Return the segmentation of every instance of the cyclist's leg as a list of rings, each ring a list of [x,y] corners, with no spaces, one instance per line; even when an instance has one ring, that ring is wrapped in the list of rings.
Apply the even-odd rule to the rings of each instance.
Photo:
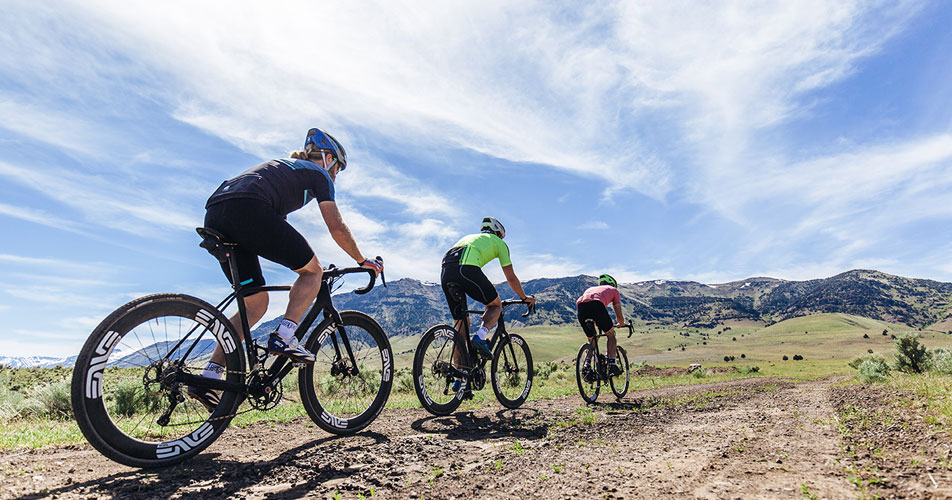
[[[614,332],[614,324],[610,317],[606,307],[600,302],[594,301],[590,304],[595,304],[592,308],[593,318],[599,329],[604,332],[607,338],[607,355],[610,360],[614,360],[616,356],[616,342]]]
[[[316,298],[320,290],[322,277],[322,268],[320,263],[315,254],[305,266],[294,270],[299,275],[292,287],[289,293],[289,301],[284,318],[298,323]]]
[[[246,286],[262,286],[266,284],[261,269],[258,255],[246,245],[250,239],[245,221],[254,221],[260,208],[257,201],[236,199],[223,202],[208,207],[205,218],[205,226],[215,229],[222,233],[226,239],[239,245],[234,250],[234,257],[238,271],[237,281],[231,275],[231,268],[227,262],[221,262],[221,269],[230,282],[237,282]],[[244,298],[249,327],[253,327],[263,317],[267,310],[269,299],[267,292],[260,292]],[[224,366],[224,354],[221,347],[216,345],[209,362]],[[244,335],[240,314],[237,312],[229,318],[236,331]],[[212,376],[209,371],[205,376]]]
[[[249,325],[253,327],[264,315],[267,311],[269,302],[269,297],[267,292],[259,292],[244,298]],[[224,353],[220,346],[216,346],[210,361],[222,366],[224,363]],[[236,330],[244,334],[239,313],[237,312],[229,319]]]
[[[479,267],[469,265],[459,266],[459,272],[462,278],[461,283],[468,295],[481,303],[485,305],[486,309],[483,315],[481,330],[486,329],[479,333],[480,338],[485,339],[485,333],[496,324],[501,313],[501,301],[495,288]]]
[[[460,289],[459,285],[462,278],[459,273],[459,265],[455,263],[451,263],[442,265],[441,274],[441,286],[449,309],[454,320],[454,327],[461,335],[465,335],[469,330],[469,318],[466,312],[467,308],[467,302],[465,291]],[[459,367],[463,365],[462,353],[455,347],[452,358],[455,365]]]
[[[614,332],[614,328],[613,328],[606,332],[607,342],[607,353],[610,360],[616,359],[617,353],[616,341],[616,337]]]

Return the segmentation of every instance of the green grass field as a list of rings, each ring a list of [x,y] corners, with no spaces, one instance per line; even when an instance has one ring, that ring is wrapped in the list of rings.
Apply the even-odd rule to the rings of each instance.
[[[841,314],[823,314],[789,320],[766,327],[756,324],[736,324],[710,329],[681,328],[668,325],[638,324],[632,337],[627,339],[627,329],[617,339],[629,354],[629,363],[684,367],[697,362],[708,368],[738,367],[738,372],[710,374],[700,378],[688,375],[664,377],[632,377],[631,391],[654,387],[715,382],[751,376],[776,376],[797,379],[813,379],[831,375],[855,373],[847,365],[848,361],[871,350],[892,359],[895,348],[891,336],[916,331],[909,327]],[[70,418],[42,411],[47,406],[62,408],[63,387],[69,377],[69,370],[4,370],[0,375],[0,449],[32,448],[55,444],[81,443],[84,439]],[[537,371],[546,368],[547,375],[536,377],[530,399],[577,395],[574,371],[574,357],[585,338],[580,328],[572,326],[538,326],[511,329],[528,341]],[[408,374],[418,337],[396,337],[391,340],[397,370],[388,408],[410,408],[419,406]],[[307,415],[297,399],[296,376],[286,379],[286,401],[270,412],[248,412],[236,417],[233,425],[245,426],[259,421],[282,422]],[[931,379],[900,377],[889,382],[904,385],[925,397],[942,401],[948,400],[949,377]],[[931,348],[952,346],[952,335],[936,331],[922,331],[922,343]],[[487,386],[460,409],[496,404],[491,388]],[[936,407],[936,415],[944,422],[952,421],[952,403]],[[751,375],[746,368],[757,366],[759,371]],[[794,354],[804,356],[802,361],[793,361]],[[724,356],[734,356],[733,361],[725,361]],[[30,411],[22,411],[28,403]]]

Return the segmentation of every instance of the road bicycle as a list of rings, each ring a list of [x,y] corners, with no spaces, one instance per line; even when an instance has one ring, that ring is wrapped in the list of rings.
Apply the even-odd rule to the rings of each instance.
[[[612,391],[618,400],[623,398],[628,391],[630,380],[630,373],[626,351],[620,346],[616,346],[617,354],[616,364],[623,372],[615,376],[610,376],[608,372],[608,358],[598,351],[598,339],[607,335],[599,328],[594,342],[587,342],[581,345],[576,356],[576,377],[579,390],[584,401],[590,404],[595,402],[599,394],[601,385],[606,382],[611,386]],[[629,329],[628,339],[633,335],[633,325],[630,319],[627,324],[621,326]],[[587,319],[591,324],[595,328],[595,320]]]
[[[480,354],[471,342],[468,322],[464,322],[463,333],[446,324],[431,327],[423,336],[416,350],[413,363],[412,374],[415,391],[423,407],[433,415],[441,416],[450,414],[457,409],[465,397],[472,397],[470,391],[483,389],[486,381],[485,366],[488,359]],[[525,402],[531,389],[533,374],[532,358],[527,342],[520,336],[506,332],[504,317],[505,308],[517,304],[529,304],[522,300],[502,300],[503,309],[498,320],[498,325],[488,344],[493,356],[490,366],[490,377],[496,398],[505,408],[516,409]],[[522,317],[528,317],[535,309],[530,305]],[[484,311],[468,310],[467,314],[483,314]]]
[[[167,466],[195,456],[217,439],[235,416],[252,410],[270,410],[282,400],[284,378],[297,366],[300,397],[305,410],[318,427],[333,434],[351,434],[368,426],[383,409],[392,388],[393,358],[389,340],[380,325],[368,315],[355,311],[337,312],[330,297],[334,286],[346,274],[368,273],[369,284],[354,293],[367,294],[377,281],[375,271],[362,267],[334,268],[325,269],[319,294],[294,335],[317,358],[313,364],[295,363],[285,357],[272,355],[252,337],[244,297],[263,291],[289,291],[291,286],[246,286],[250,282],[232,283],[233,291],[216,306],[189,295],[169,293],[144,296],[119,307],[95,328],[79,354],[73,374],[71,395],[76,421],[88,442],[105,456],[121,464],[137,467]],[[232,276],[238,276],[233,243],[226,242],[221,234],[207,228],[197,228],[204,248],[229,267]],[[224,351],[224,376],[220,379],[200,376],[216,345]],[[188,388],[204,388],[219,392],[220,402],[210,410],[188,395]],[[243,331],[238,333],[223,311],[236,302]],[[324,319],[311,328],[320,312]]]

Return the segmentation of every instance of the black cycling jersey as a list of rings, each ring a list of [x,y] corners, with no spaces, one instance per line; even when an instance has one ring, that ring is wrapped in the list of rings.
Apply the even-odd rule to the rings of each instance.
[[[286,217],[288,213],[299,209],[312,199],[323,201],[334,201],[334,184],[329,174],[323,167],[310,161],[297,159],[279,159],[266,162],[252,168],[232,179],[223,182],[207,201],[206,208],[227,199],[244,198],[258,199],[267,203],[279,214]]]

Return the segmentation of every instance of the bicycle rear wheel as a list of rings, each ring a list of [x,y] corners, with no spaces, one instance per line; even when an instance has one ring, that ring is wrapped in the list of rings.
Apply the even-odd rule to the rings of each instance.
[[[380,325],[372,317],[357,311],[344,311],[340,313],[344,329],[335,328],[333,323],[324,320],[311,334],[306,344],[308,350],[315,353],[317,359],[299,372],[299,386],[303,405],[312,420],[322,429],[333,434],[352,434],[366,427],[378,416],[387,402],[392,387],[393,357],[389,341]],[[355,375],[353,364],[343,344],[342,332],[346,335],[357,364]]]
[[[454,367],[460,368],[463,346],[458,343],[461,337],[454,328],[447,325],[438,325],[433,327],[423,335],[415,353],[412,374],[414,387],[422,406],[433,415],[441,416],[450,414],[460,406],[466,384],[462,380],[456,391],[451,388],[457,380],[450,371]]]
[[[157,294],[140,298],[121,306],[96,327],[83,347],[77,359],[72,378],[71,397],[76,420],[86,439],[105,456],[119,463],[134,467],[151,467],[171,465],[196,455],[213,442],[227,426],[239,401],[239,393],[226,391],[220,394],[220,402],[211,413],[202,404],[187,395],[188,388],[176,381],[176,373],[200,375],[216,345],[221,344],[225,353],[225,380],[237,384],[244,382],[244,361],[239,339],[230,322],[213,306],[197,298],[179,294]]]
[[[586,343],[580,347],[576,358],[576,376],[578,388],[581,396],[586,403],[594,403],[597,399],[600,388],[600,381],[597,368],[597,358],[590,344]]]
[[[609,378],[609,382],[613,392],[617,399],[619,400],[625,396],[628,390],[630,381],[630,375],[627,355],[624,349],[620,346],[616,348],[617,350],[617,355],[616,364],[624,371],[620,374]]]
[[[525,402],[531,389],[533,376],[533,368],[531,354],[525,340],[519,336],[510,334],[507,340],[501,341],[496,347],[491,365],[491,376],[494,393],[501,404],[505,407],[511,409],[517,408]]]

